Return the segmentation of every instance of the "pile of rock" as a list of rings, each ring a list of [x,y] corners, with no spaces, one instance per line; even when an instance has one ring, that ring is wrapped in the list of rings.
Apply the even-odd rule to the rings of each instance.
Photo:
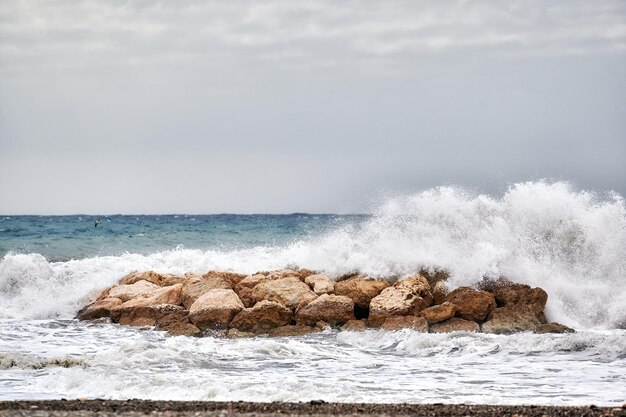
[[[429,274],[425,272],[393,282],[356,275],[342,277],[335,281],[326,276],[306,269],[292,270],[287,269],[246,275],[228,272],[210,271],[206,274],[164,275],[152,271],[131,273],[120,280],[119,284],[103,291],[97,299],[79,312],[77,318],[83,320],[107,318],[116,323],[134,326],[154,326],[173,335],[200,335],[208,331],[221,331],[232,337],[239,337],[266,334],[273,336],[301,335],[330,327],[353,331],[374,328],[393,330],[408,328],[418,331],[435,333],[457,331],[504,333],[524,331],[559,333],[573,331],[557,323],[547,323],[543,311],[548,297],[545,290],[503,280],[485,282],[477,288],[461,287],[449,292],[445,283],[445,273]]]

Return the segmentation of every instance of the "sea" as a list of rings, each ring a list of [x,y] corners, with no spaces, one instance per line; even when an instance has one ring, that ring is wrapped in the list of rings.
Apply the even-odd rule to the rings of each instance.
[[[535,181],[512,185],[500,195],[486,195],[450,185],[387,198],[367,214],[201,215],[142,215],[0,216],[0,400],[85,398],[238,401],[311,401],[401,403],[586,405],[620,406],[626,402],[626,208],[623,196],[613,192],[582,191],[564,182]],[[159,331],[120,326],[104,322],[78,322],[74,314],[103,289],[130,272],[148,270],[177,274],[215,270],[254,273],[258,270],[306,267],[336,277],[353,272],[393,280],[425,269],[445,269],[450,275],[449,286],[472,285],[486,279],[502,277],[546,289],[549,295],[546,317],[574,328],[576,333],[492,335],[476,333],[422,334],[411,330],[347,332],[331,330],[299,337],[230,339],[219,337],[171,337]]]

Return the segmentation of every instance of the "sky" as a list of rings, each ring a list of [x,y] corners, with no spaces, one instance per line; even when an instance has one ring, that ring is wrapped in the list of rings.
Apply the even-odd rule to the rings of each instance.
[[[383,195],[412,193],[442,185],[457,185],[479,193],[501,194],[512,183],[542,179],[571,182],[575,188],[626,195],[626,4],[623,0],[483,1],[295,1],[3,0],[0,4],[0,214],[225,213],[362,212]]]

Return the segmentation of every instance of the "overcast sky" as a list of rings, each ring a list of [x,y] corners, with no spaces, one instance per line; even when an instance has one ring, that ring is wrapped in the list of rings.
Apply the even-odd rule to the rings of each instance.
[[[120,213],[317,212],[360,212],[382,194],[415,192],[432,186],[458,184],[479,192],[500,193],[511,183],[542,178],[570,181],[580,189],[626,193],[626,2],[575,0],[547,1],[187,1],[4,0],[0,2],[0,214]]]

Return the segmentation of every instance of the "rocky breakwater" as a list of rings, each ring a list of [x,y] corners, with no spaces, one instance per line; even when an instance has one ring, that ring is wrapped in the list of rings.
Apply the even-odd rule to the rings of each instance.
[[[104,290],[96,300],[79,311],[77,318],[81,320],[107,320],[124,325],[137,326],[153,326],[172,335],[224,334],[230,337],[242,337],[266,334],[272,336],[302,335],[332,327],[352,331],[380,328],[387,330],[412,329],[416,331],[437,333],[457,331],[495,333],[499,334],[526,331],[541,333],[560,333],[574,331],[565,326],[547,321],[544,311],[548,296],[543,289],[510,282],[504,279],[483,281],[475,287],[462,287],[449,291],[444,272],[431,273],[425,272],[393,281],[354,275],[333,279],[306,269],[292,270],[287,269],[246,275],[229,272],[210,271],[205,274],[165,275],[151,271],[132,273],[122,278],[118,284]]]

